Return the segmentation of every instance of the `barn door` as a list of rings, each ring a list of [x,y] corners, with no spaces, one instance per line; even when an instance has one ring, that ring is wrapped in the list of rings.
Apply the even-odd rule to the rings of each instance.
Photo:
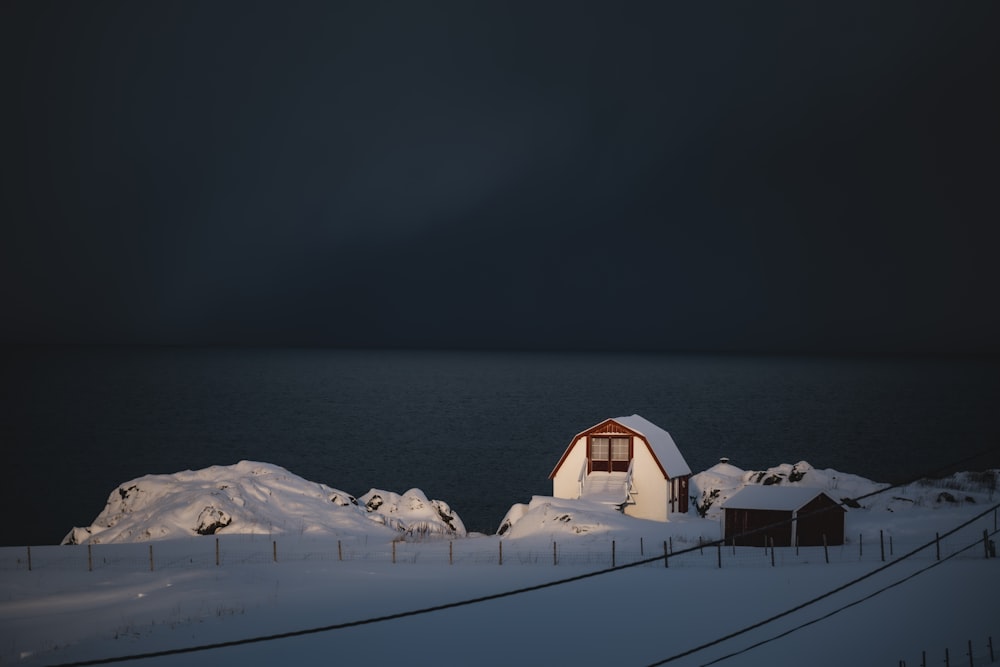
[[[591,436],[590,441],[589,461],[591,472],[600,471],[612,472],[610,471],[627,472],[631,456],[631,438],[627,436],[620,437],[608,436]]]

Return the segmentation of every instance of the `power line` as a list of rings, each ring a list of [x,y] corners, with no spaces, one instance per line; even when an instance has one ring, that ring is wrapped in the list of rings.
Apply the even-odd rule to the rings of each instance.
[[[48,667],[83,667],[191,653],[258,643],[328,632],[426,614],[504,598],[575,582],[660,561],[668,557],[676,557],[707,547],[725,543],[724,539],[705,543],[660,556],[656,556],[579,575],[493,594],[398,613],[317,627],[214,643],[120,656],[54,664]],[[952,462],[916,477],[908,481],[892,484],[852,499],[856,502],[933,475],[939,471],[953,468],[983,455],[985,451]],[[663,664],[720,642],[766,623],[770,620],[720,639],[715,642],[653,664]],[[741,533],[738,537],[751,535],[798,519],[795,518]],[[831,509],[827,507],[802,517]],[[791,613],[798,609],[793,609],[784,614]]]
[[[867,595],[818,617],[764,640],[760,641],[745,648],[715,659],[700,666],[706,667],[747,652],[753,649],[789,635],[797,631],[831,617],[845,610],[858,605],[917,576],[926,572],[972,548],[979,546],[982,542],[981,537],[959,550],[941,559]],[[996,535],[998,531],[994,531],[989,535]]]
[[[934,545],[939,538],[917,547],[899,558],[809,600],[772,616],[718,638],[656,662],[650,664],[649,667],[655,667],[666,664],[701,651],[756,629],[801,610],[833,595],[843,591],[877,574],[906,561],[917,553]],[[951,535],[1000,507],[998,503],[949,531],[940,537],[946,537]]]

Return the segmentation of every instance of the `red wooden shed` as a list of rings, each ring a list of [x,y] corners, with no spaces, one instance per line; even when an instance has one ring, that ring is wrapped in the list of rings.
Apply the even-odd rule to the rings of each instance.
[[[822,546],[825,538],[827,545],[842,545],[844,540],[844,528],[845,508],[820,489],[803,487],[762,486],[755,485],[745,487],[726,501],[723,505],[724,535],[727,543],[739,546],[761,546],[773,544],[777,546],[793,546],[797,543],[801,546]]]

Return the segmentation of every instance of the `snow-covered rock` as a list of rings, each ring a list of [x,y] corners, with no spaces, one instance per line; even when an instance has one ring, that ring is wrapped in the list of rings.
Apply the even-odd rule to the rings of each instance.
[[[443,501],[429,500],[415,488],[400,496],[391,492],[371,490],[360,503],[351,495],[323,484],[308,481],[277,465],[248,461],[242,461],[232,466],[213,466],[199,470],[157,475],[147,475],[122,484],[111,493],[104,509],[90,526],[73,528],[63,540],[62,544],[132,542],[217,534],[262,534],[337,535],[345,533],[384,533],[387,539],[410,535],[440,534],[463,537],[466,531],[460,518]],[[380,503],[373,502],[376,496],[385,500]]]
[[[466,535],[466,530],[460,518],[443,500],[429,500],[420,489],[411,489],[401,495],[384,490],[372,489],[357,500],[371,513],[372,519],[408,536],[447,535],[462,536]]]

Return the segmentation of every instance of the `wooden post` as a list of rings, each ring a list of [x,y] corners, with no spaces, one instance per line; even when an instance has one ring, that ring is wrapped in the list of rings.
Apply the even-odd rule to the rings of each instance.
[[[824,550],[825,561],[828,565],[829,561],[828,548],[827,539],[825,533],[822,536]]]
[[[989,651],[990,658],[991,664],[994,660],[994,654],[993,647],[992,636],[989,636],[988,639],[988,643],[987,643]]]
[[[502,566],[503,562],[503,556],[502,541],[500,541],[499,543],[498,541],[499,551],[499,562],[498,564]]]
[[[153,545],[151,543],[149,546],[149,555],[150,571],[154,571]]]
[[[273,540],[272,542],[273,558],[273,562],[277,562],[277,555],[276,540]]]
[[[927,667],[926,662],[926,650],[922,650],[922,658],[921,667]]]
[[[88,571],[92,571],[92,551],[91,544],[87,544],[88,562]]]
[[[702,536],[699,535],[698,541],[699,543],[699,552],[702,556],[703,554],[703,541]]]
[[[718,568],[722,568],[721,546],[721,542],[717,542],[717,560]]]
[[[770,539],[770,550],[771,562],[771,566],[774,567],[775,563],[775,558],[774,541],[772,536]]]
[[[220,566],[220,547],[219,538],[215,538],[215,562],[216,566]]]
[[[940,540],[939,533],[936,533],[936,538],[935,542],[936,548],[936,560],[940,561]]]
[[[342,549],[341,540],[338,540],[337,545],[338,543],[338,560],[341,561],[343,560],[342,553]]]
[[[449,564],[453,566],[453,541],[449,541]]]
[[[667,541],[664,541],[663,544],[664,558],[665,568],[669,568],[669,555]]]
[[[643,537],[640,537],[640,557],[644,556],[644,546]]]
[[[392,563],[395,564],[396,562],[396,540],[392,540]]]
[[[795,545],[796,551],[796,555],[798,558],[799,554],[800,538],[798,534],[796,534],[796,541]]]
[[[883,530],[880,529],[880,547],[881,561],[884,562],[885,560],[885,552],[884,539]]]
[[[557,565],[557,544],[554,540],[553,543],[553,566]]]
[[[614,567],[616,566],[616,544],[615,540],[612,540],[611,547],[612,547],[611,552],[611,566]]]
[[[894,556],[893,537],[894,536],[890,535],[889,540],[889,544],[890,558]]]
[[[988,559],[990,556],[989,551],[989,547],[988,532],[985,528],[983,531],[983,541],[985,556]]]
[[[949,650],[948,648],[945,648],[945,659],[944,661],[945,667],[950,667],[950,663]]]
[[[27,561],[28,571],[32,571],[32,566],[31,547],[27,545]]]
[[[973,658],[972,646],[972,642],[970,638],[967,642],[969,662],[970,667],[974,667]]]

